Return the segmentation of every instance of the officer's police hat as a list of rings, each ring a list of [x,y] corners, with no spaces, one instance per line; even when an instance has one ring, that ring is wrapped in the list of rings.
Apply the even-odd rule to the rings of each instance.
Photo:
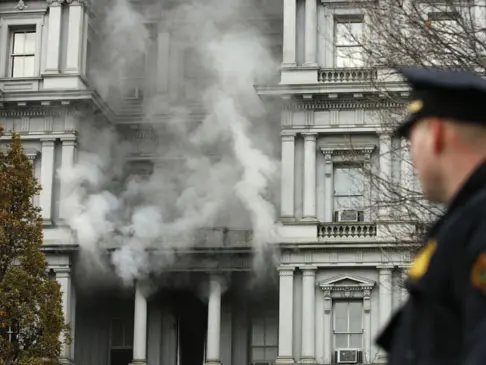
[[[407,108],[409,115],[395,130],[395,136],[408,138],[413,124],[418,120],[429,117],[435,117],[451,119],[460,122],[473,123],[486,125],[486,80],[474,72],[443,70],[445,69],[410,67],[397,70],[407,79],[412,88],[411,100]]]

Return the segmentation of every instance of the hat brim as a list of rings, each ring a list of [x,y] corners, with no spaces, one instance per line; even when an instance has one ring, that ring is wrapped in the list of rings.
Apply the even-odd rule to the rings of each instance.
[[[407,138],[407,140],[410,136],[410,133],[413,126],[417,119],[415,115],[410,115],[394,130],[393,135],[395,137],[403,138]]]

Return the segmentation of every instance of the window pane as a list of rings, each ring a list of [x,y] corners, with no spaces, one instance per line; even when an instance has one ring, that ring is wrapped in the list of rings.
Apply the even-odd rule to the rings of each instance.
[[[268,346],[277,346],[278,344],[278,318],[272,313],[270,317],[268,317],[266,321],[265,338],[265,345]]]
[[[362,330],[362,303],[360,302],[350,302],[349,305],[349,310],[350,326],[349,328],[350,332],[361,332]]]
[[[336,46],[342,46],[359,45],[361,41],[362,27],[362,23],[358,22],[354,22],[342,23],[336,23]]]
[[[347,332],[348,328],[347,306],[347,302],[336,302],[334,306],[334,331],[337,332]]]
[[[336,168],[334,172],[334,187],[335,195],[363,195],[364,191],[364,181],[365,181],[362,169],[354,167],[345,167],[343,168]]]
[[[16,54],[22,54],[24,53],[25,43],[25,34],[23,33],[14,33],[13,38],[13,53]]]
[[[265,349],[265,360],[269,361],[273,361],[276,360],[278,353],[277,347],[271,347]]]
[[[253,320],[252,333],[252,345],[255,346],[261,346],[265,345],[264,338],[264,324],[262,319],[258,318]]]
[[[33,56],[25,56],[24,58],[23,56],[24,62],[24,77],[30,77],[34,76],[34,71],[35,57]]]
[[[350,335],[344,334],[336,334],[335,337],[335,348],[348,348],[348,336]]]
[[[336,47],[336,67],[347,68],[362,67],[364,66],[363,53],[363,48],[359,46],[352,47],[348,46],[346,47]]]
[[[13,65],[12,76],[15,77],[22,77],[24,73],[24,59],[21,57],[14,57],[12,63],[13,61]]]
[[[264,361],[265,359],[265,353],[263,348],[253,348],[252,351],[252,361]]]
[[[350,340],[349,347],[352,348],[362,348],[362,335],[360,334],[351,334],[350,336]]]
[[[34,54],[35,52],[35,33],[33,32],[28,32],[30,33],[25,33],[25,44],[24,53],[29,54]]]

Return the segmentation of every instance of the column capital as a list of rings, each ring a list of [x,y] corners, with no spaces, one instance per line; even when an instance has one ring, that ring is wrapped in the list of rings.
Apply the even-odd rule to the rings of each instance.
[[[311,276],[315,277],[317,269],[317,267],[315,266],[300,266],[299,268],[302,272],[303,276]]]
[[[77,6],[75,5],[82,6],[87,5],[88,1],[89,0],[65,0],[67,4]]]
[[[293,276],[295,269],[295,267],[291,266],[279,266],[277,269],[278,273],[279,271],[279,276]]]
[[[308,132],[310,133],[302,133],[303,137],[304,137],[304,141],[312,141],[310,142],[316,141],[317,137],[317,133],[312,133]]]
[[[392,271],[395,267],[395,265],[391,264],[382,264],[384,265],[379,265],[375,267],[381,272],[379,273],[387,273]]]
[[[50,6],[61,6],[62,2],[63,4],[65,0],[46,0],[49,7]]]
[[[44,138],[40,138],[40,140],[43,146],[53,146],[55,141],[56,141],[56,138],[52,137],[42,137]]]
[[[77,138],[72,136],[70,137],[61,137],[60,139],[62,143],[63,146],[76,146],[77,144]]]
[[[295,140],[296,135],[294,134],[281,134],[281,138],[282,142],[294,142]]]

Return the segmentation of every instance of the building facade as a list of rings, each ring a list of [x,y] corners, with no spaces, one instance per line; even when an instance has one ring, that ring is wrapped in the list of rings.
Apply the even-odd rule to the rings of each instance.
[[[75,165],[86,119],[113,126],[139,147],[131,162],[134,170],[152,159],[145,149],[150,139],[142,124],[148,97],[161,96],[162,104],[196,95],[207,80],[192,73],[197,63],[168,25],[163,6],[175,6],[168,1],[147,5],[134,1],[132,5],[143,15],[151,44],[142,72],[130,72],[116,97],[96,87],[96,77],[90,68],[99,51],[100,10],[87,0],[0,1],[0,116],[6,132],[1,141],[6,142],[12,129],[20,133],[35,174],[44,189],[34,201],[41,207],[44,221],[44,252],[62,287],[65,319],[72,327],[73,344],[62,347],[62,362],[79,365],[170,365],[221,364],[228,365],[370,363],[386,363],[386,358],[378,351],[373,339],[406,295],[401,283],[411,256],[410,242],[399,239],[401,232],[415,233],[416,224],[399,221],[392,205],[377,204],[386,198],[371,179],[394,182],[398,186],[410,184],[410,170],[403,142],[392,138],[378,116],[380,109],[400,106],[380,99],[374,83],[379,82],[403,97],[408,92],[402,81],[388,77],[383,70],[367,68],[359,58],[350,60],[349,51],[359,55],[359,45],[340,35],[347,30],[358,34],[366,18],[354,3],[308,0],[261,1],[271,10],[259,18],[250,18],[262,30],[279,62],[279,80],[254,87],[264,104],[279,102],[281,153],[279,262],[262,285],[253,285],[250,231],[211,229],[202,246],[189,250],[165,272],[137,281],[135,287],[124,287],[115,283],[92,288],[83,282],[86,272],[77,268],[82,252],[65,220],[67,213],[63,200],[69,193],[56,171]]]

